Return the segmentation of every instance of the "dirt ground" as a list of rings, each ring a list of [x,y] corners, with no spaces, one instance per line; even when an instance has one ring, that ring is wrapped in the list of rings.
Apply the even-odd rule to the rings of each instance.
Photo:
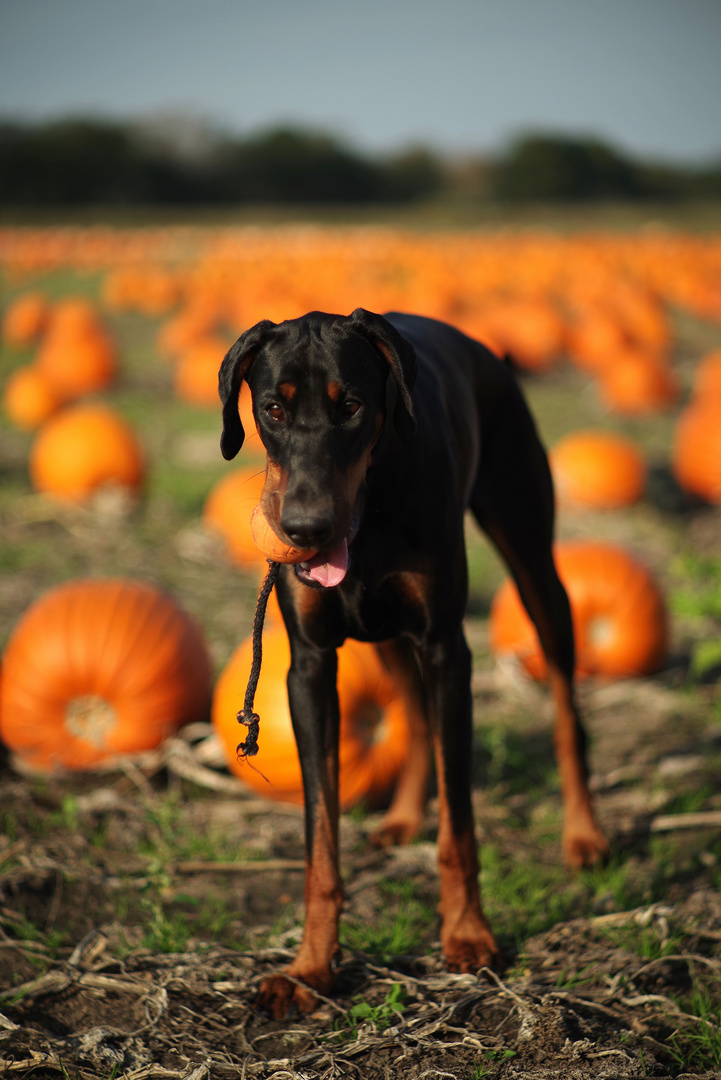
[[[443,972],[435,922],[425,927],[413,955],[373,956],[345,945],[335,994],[312,1014],[274,1022],[252,1008],[258,981],[292,956],[302,919],[302,822],[299,810],[248,796],[234,779],[211,767],[212,736],[201,726],[166,744],[160,753],[106,774],[40,779],[5,768],[0,777],[0,804],[8,829],[0,855],[0,1074],[15,1077],[169,1078],[238,1077],[531,1077],[536,1078],[718,1076],[706,1055],[692,1053],[705,1025],[685,1006],[691,987],[702,987],[718,1006],[721,968],[721,906],[716,859],[718,828],[683,828],[682,815],[661,816],[672,789],[699,790],[710,783],[708,747],[721,747],[721,730],[700,732],[703,691],[689,714],[681,668],[672,663],[661,678],[622,684],[583,684],[580,694],[593,742],[594,785],[600,819],[627,874],[625,892],[648,900],[623,909],[604,888],[578,893],[578,914],[519,941],[500,926],[505,970],[472,977]],[[413,882],[416,901],[437,902],[433,801],[421,843],[377,853],[365,843],[374,816],[344,816],[341,836],[347,896],[344,920],[353,926],[377,919],[389,902],[389,882]],[[559,868],[558,840],[539,840],[539,823],[558,820],[558,791],[550,790],[541,804],[479,750],[476,808],[482,842],[515,864]],[[475,670],[474,690],[482,740],[484,715],[516,725],[530,756],[551,761],[546,693],[518,674],[487,662]],[[171,838],[189,832],[239,842],[248,857],[239,863],[174,857]],[[198,898],[214,896],[231,915],[175,944],[169,912],[196,912]],[[468,636],[476,649],[483,647],[486,623],[471,619]],[[671,838],[675,845],[653,849],[653,837]],[[169,827],[162,814],[170,799],[175,815]],[[148,917],[155,920],[156,938],[148,937]]]

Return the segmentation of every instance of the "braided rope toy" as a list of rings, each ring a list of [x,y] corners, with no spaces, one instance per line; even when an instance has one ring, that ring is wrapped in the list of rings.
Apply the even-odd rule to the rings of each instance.
[[[252,710],[262,663],[262,635],[268,599],[277,579],[281,564],[303,563],[316,554],[315,550],[302,550],[288,545],[277,536],[269,523],[259,503],[251,513],[251,534],[256,545],[267,558],[269,568],[260,590],[254,615],[252,637],[252,664],[242,709],[237,714],[237,721],[248,728],[248,736],[236,747],[240,761],[257,755],[260,717]]]

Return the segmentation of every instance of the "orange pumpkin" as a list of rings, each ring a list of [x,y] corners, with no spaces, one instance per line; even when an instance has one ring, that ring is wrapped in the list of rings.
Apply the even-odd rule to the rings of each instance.
[[[175,363],[174,374],[174,388],[176,396],[181,400],[196,405],[213,406],[219,409],[218,374],[221,363],[228,348],[228,343],[219,337],[206,336],[202,340],[198,340],[180,353]]]
[[[87,403],[66,408],[53,417],[41,428],[31,448],[29,464],[31,479],[36,490],[72,500],[82,501],[103,485],[112,485],[134,491],[141,486],[144,471],[143,456],[136,434],[122,417],[106,405]]]
[[[58,394],[68,400],[103,389],[113,381],[117,372],[116,347],[92,304],[82,298],[69,297],[52,309],[47,331],[41,343],[34,363],[53,386]]]
[[[667,654],[668,620],[663,596],[648,568],[620,548],[607,543],[578,541],[558,544],[555,549],[556,566],[570,600],[576,643],[576,671],[580,674],[622,678],[653,673],[661,667]],[[548,669],[535,630],[523,607],[513,582],[508,578],[493,598],[490,619],[490,638],[492,651],[499,655],[510,654],[516,655],[533,678],[544,679]]]
[[[266,566],[266,557],[256,544],[251,529],[251,516],[260,499],[266,478],[265,470],[251,465],[230,472],[213,486],[204,504],[203,513],[203,522],[223,538],[229,558],[242,567]]]
[[[668,364],[654,354],[633,348],[629,348],[615,355],[612,363],[601,371],[599,379],[600,395],[605,404],[615,411],[630,415],[644,415],[669,409],[677,400],[680,392],[678,381]]]
[[[672,449],[672,470],[681,487],[711,503],[721,504],[721,398],[709,397],[695,400],[682,411],[676,424]]]
[[[593,373],[600,373],[613,364],[617,355],[622,354],[628,347],[628,338],[623,328],[615,317],[600,307],[592,305],[582,308],[577,314],[577,318],[567,333],[567,346],[571,362],[580,369]]]
[[[646,479],[646,465],[641,454],[632,442],[620,436],[600,431],[577,431],[569,434],[557,442],[550,452],[549,456],[556,492],[561,502],[573,505],[603,508],[613,508],[631,505],[639,500],[643,493]]]
[[[45,421],[59,409],[62,404],[62,400],[44,375],[33,365],[25,365],[12,372],[6,383],[3,394],[3,408],[9,419],[21,429],[32,430]]]
[[[217,330],[218,318],[217,313],[211,305],[195,304],[183,308],[161,325],[156,337],[156,347],[160,356],[170,359],[178,356],[196,344],[210,336]]]
[[[481,341],[492,341],[500,354],[509,353],[517,364],[524,369],[534,371],[545,371],[559,359],[564,347],[564,323],[551,300],[538,297],[518,297],[498,300],[488,307],[479,317],[486,320]]]
[[[237,721],[236,715],[243,706],[252,657],[252,644],[250,638],[238,648],[217,681],[213,697],[211,715],[229,767],[244,783],[263,796],[283,802],[302,803],[303,796],[300,766],[287,701],[286,678],[290,662],[290,650],[284,626],[274,626],[266,631],[263,642],[263,663],[253,709],[260,716],[259,749],[258,755],[247,761],[238,760],[237,747],[246,737],[247,729]],[[409,734],[404,702],[395,693],[393,684],[371,645],[349,640],[338,650],[338,688],[341,718],[340,747],[340,802],[344,809],[361,802],[371,807],[380,804],[389,793],[407,753]]]
[[[8,304],[3,317],[0,338],[10,346],[18,349],[29,348],[40,336],[45,328],[49,313],[49,305],[44,295],[39,292],[27,292],[18,296]]]
[[[204,640],[196,623],[170,598],[150,584],[128,580],[75,580],[50,590],[29,607],[16,626],[5,649],[0,694],[0,735],[6,746],[35,768],[49,770],[56,768],[89,769],[115,755],[149,750],[185,723],[205,718],[210,699],[212,668]]]
[[[721,349],[715,349],[703,356],[696,368],[693,379],[693,391],[695,399],[705,401],[710,398],[715,398],[721,401]]]

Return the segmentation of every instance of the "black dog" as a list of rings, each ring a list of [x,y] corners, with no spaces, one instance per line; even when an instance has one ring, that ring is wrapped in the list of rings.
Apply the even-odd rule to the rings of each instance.
[[[291,646],[288,692],[305,793],[307,867],[305,939],[287,973],[265,979],[258,1004],[280,1017],[293,1005],[307,1011],[314,1006],[313,988],[327,994],[337,953],[342,889],[338,866],[338,746],[337,649],[347,637],[374,642],[408,704],[414,728],[410,753],[377,840],[382,844],[410,839],[420,827],[429,772],[428,731],[434,748],[439,798],[439,855],[443,953],[450,970],[473,971],[497,961],[498,949],[481,909],[471,796],[471,661],[462,626],[468,592],[463,517],[468,506],[507,562],[538,633],[548,662],[550,686],[557,710],[555,741],[565,807],[564,850],[568,863],[582,866],[604,857],[608,847],[593,818],[587,784],[583,734],[573,696],[574,642],[568,601],[551,557],[554,505],[550,471],[529,411],[509,367],[480,344],[443,323],[407,314],[377,315],[360,308],[347,317],[315,312],[280,324],[263,321],[242,335],[224,358],[219,381],[223,410],[222,453],[232,459],[244,442],[237,401],[243,378],[250,384],[255,419],[268,459],[262,507],[276,535],[296,547],[319,552],[303,564],[283,567],[276,587]]]

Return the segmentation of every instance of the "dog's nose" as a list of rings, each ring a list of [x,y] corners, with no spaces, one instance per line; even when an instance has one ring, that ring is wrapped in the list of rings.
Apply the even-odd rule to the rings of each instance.
[[[284,509],[281,518],[281,527],[295,547],[308,549],[313,548],[317,550],[323,549],[332,540],[336,524],[336,518],[334,512],[318,509],[291,506]]]

